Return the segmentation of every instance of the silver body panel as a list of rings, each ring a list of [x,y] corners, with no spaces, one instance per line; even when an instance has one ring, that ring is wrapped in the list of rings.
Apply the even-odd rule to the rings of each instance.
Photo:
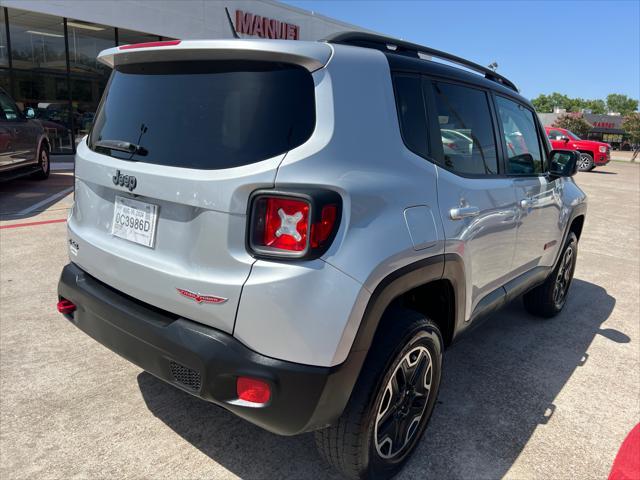
[[[512,261],[516,247],[519,212],[512,178],[489,178],[479,179],[462,177],[438,167],[438,187],[441,220],[444,226],[446,242],[445,252],[461,256],[464,264],[467,297],[464,319],[468,320],[474,308],[483,297],[513,278]],[[451,210],[458,208],[477,208],[477,214],[459,219],[452,218]]]
[[[316,102],[316,128],[307,142],[285,154],[244,167],[207,171],[129,162],[94,153],[81,141],[76,158],[76,202],[68,225],[70,237],[80,246],[69,258],[100,280],[144,302],[232,334],[252,350],[271,357],[309,365],[334,366],[346,360],[372,293],[385,277],[414,262],[446,253],[459,257],[464,267],[466,290],[463,316],[466,321],[484,296],[533,267],[553,265],[574,208],[586,198],[572,180],[541,177],[465,178],[443,169],[406,149],[401,136],[389,64],[383,53],[370,49],[313,42],[243,41],[194,41],[149,52],[119,53],[115,48],[101,55],[107,64],[139,58],[167,60],[162,51],[184,58],[277,58],[305,65],[313,74]],[[256,261],[245,247],[248,198],[254,190],[274,187],[279,189],[320,187],[335,190],[342,198],[342,218],[334,242],[320,259],[309,261]],[[156,204],[160,207],[156,245],[153,250],[110,235],[115,194]],[[227,298],[225,304],[199,304],[176,293],[176,288]],[[116,170],[136,176],[138,185],[134,195],[111,182]]]

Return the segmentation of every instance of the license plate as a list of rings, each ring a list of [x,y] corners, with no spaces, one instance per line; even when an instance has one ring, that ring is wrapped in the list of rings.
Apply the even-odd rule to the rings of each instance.
[[[153,248],[155,239],[155,235],[158,206],[125,197],[115,196],[114,213],[112,225],[112,235],[116,236],[147,247]]]

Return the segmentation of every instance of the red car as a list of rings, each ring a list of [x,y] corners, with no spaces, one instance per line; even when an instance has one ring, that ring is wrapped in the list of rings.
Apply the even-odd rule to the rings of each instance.
[[[575,150],[580,153],[580,159],[578,162],[578,169],[581,171],[589,171],[593,169],[597,166],[602,166],[608,164],[610,160],[611,145],[603,142],[587,140],[583,140],[578,136],[569,130],[556,127],[544,127],[553,149]]]

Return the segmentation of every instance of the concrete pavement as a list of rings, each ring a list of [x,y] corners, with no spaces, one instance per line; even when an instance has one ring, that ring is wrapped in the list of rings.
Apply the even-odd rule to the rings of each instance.
[[[438,405],[416,454],[398,478],[467,479],[605,479],[617,450],[627,433],[640,419],[640,168],[636,165],[614,163],[589,173],[577,174],[577,182],[589,195],[589,212],[579,247],[578,265],[565,311],[555,319],[544,321],[529,316],[517,301],[446,352],[444,373]],[[287,438],[275,436],[155,379],[87,337],[55,312],[57,276],[67,260],[64,222],[15,227],[19,224],[64,220],[72,196],[59,197],[24,216],[15,215],[48,198],[41,190],[49,182],[50,193],[60,192],[72,185],[72,176],[58,171],[48,182],[17,181],[0,187],[0,228],[0,245],[0,478],[210,478],[214,479],[337,478],[315,452],[312,435]]]

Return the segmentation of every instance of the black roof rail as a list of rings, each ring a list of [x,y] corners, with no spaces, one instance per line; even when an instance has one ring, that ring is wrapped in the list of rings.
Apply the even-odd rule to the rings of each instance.
[[[482,74],[488,79],[501,84],[517,92],[518,92],[516,85],[505,77],[488,68],[452,54],[421,45],[385,36],[370,33],[354,31],[346,31],[332,35],[322,40],[329,43],[350,45],[376,49],[404,55],[408,55],[419,58],[419,53],[421,53],[450,62]]]

